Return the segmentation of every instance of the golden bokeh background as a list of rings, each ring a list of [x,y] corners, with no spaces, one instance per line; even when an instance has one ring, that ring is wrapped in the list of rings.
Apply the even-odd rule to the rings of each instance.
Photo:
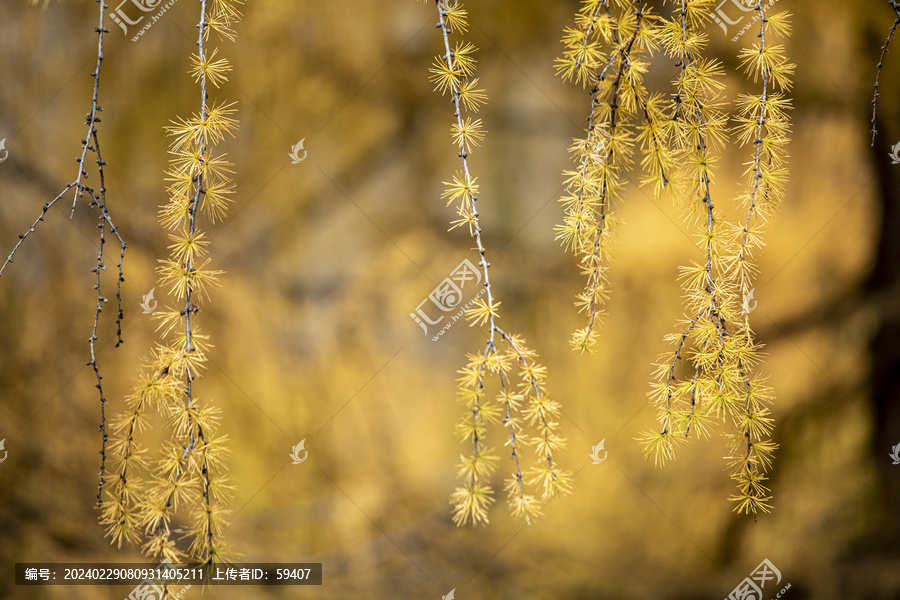
[[[459,600],[722,599],[766,557],[780,569],[789,599],[900,598],[900,470],[887,455],[900,439],[900,169],[887,155],[900,136],[900,46],[888,58],[881,85],[879,138],[871,149],[868,132],[875,65],[894,12],[884,2],[777,2],[794,13],[795,34],[786,47],[797,68],[789,198],[769,227],[751,320],[770,353],[762,368],[777,393],[773,512],[757,520],[733,514],[721,436],[691,444],[664,470],[644,460],[634,436],[653,425],[646,398],[652,365],[682,312],[676,268],[697,256],[696,238],[673,200],[632,185],[621,204],[609,306],[597,353],[579,356],[566,343],[581,321],[572,304],[583,283],[573,259],[554,240],[568,145],[582,130],[590,97],[553,75],[561,34],[579,5],[574,1],[505,0],[468,4],[481,81],[491,100],[480,115],[489,133],[471,162],[482,186],[482,219],[503,326],[524,336],[548,367],[550,392],[564,404],[565,467],[576,474],[574,494],[553,500],[538,523],[523,527],[497,501],[488,527],[456,529],[448,506],[457,464],[455,373],[482,343],[481,333],[459,323],[433,343],[408,315],[463,258],[476,259],[465,231],[446,232],[454,213],[439,198],[459,159],[448,137],[453,107],[431,89],[426,72],[440,45],[433,6],[408,0],[248,0],[235,43],[216,43],[235,69],[213,98],[238,101],[240,130],[219,146],[236,165],[237,198],[225,222],[210,228],[212,267],[227,271],[198,316],[215,347],[195,391],[223,408],[221,431],[232,437],[230,474],[236,487],[229,538],[247,562],[323,562],[322,587],[222,587],[213,592],[218,598],[440,598],[452,589]],[[0,279],[0,431],[9,457],[0,466],[0,598],[125,598],[127,587],[16,587],[12,575],[15,562],[141,562],[137,549],[110,546],[96,520],[99,404],[87,344],[93,319],[97,216],[82,203],[70,222],[66,201],[53,209]],[[100,94],[109,209],[126,241],[124,345],[115,349],[114,307],[103,312],[99,359],[111,411],[117,411],[155,337],[155,322],[139,308],[169,242],[155,215],[165,196],[169,120],[195,111],[198,92],[187,72],[199,9],[195,0],[180,0],[135,43],[114,26],[106,38]],[[0,243],[4,253],[76,171],[96,54],[97,4],[86,1],[30,6],[23,0],[0,3],[0,131],[10,155],[0,166]],[[752,33],[735,42],[710,24],[710,52],[728,67],[727,100],[752,87],[739,76],[736,55]],[[727,207],[749,150],[731,148],[721,157],[713,194]],[[671,62],[657,55],[647,82],[660,89],[671,78]],[[609,459],[595,466],[587,455],[603,439]],[[306,462],[292,465],[290,449],[305,438]],[[288,152],[302,138],[308,156],[292,165]]]

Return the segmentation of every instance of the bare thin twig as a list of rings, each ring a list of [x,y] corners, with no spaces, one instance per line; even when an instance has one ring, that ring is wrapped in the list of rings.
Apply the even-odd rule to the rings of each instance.
[[[126,245],[111,217],[107,207],[104,168],[107,164],[102,158],[97,127],[101,120],[98,114],[103,111],[99,104],[100,75],[103,58],[103,36],[110,31],[104,27],[104,10],[109,7],[101,0],[97,0],[99,7],[98,25],[94,29],[98,36],[96,69],[90,74],[94,79],[90,110],[86,116],[87,133],[81,141],[81,156],[75,159],[79,166],[76,177],[55,197],[44,204],[38,217],[26,231],[18,236],[18,240],[0,268],[0,277],[8,265],[14,262],[14,257],[29,235],[35,232],[38,225],[43,222],[47,212],[70,191],[74,189],[71,219],[78,201],[86,192],[91,199],[89,206],[100,210],[98,222],[99,244],[95,267],[91,271],[96,275],[94,287],[97,293],[97,303],[91,336],[89,340],[91,359],[86,365],[93,367],[100,399],[100,421],[98,429],[101,435],[101,460],[97,498],[100,505],[105,481],[107,435],[106,426],[106,400],[102,386],[102,378],[97,360],[97,347],[99,320],[103,305],[107,300],[101,293],[101,272],[107,270],[103,260],[107,226],[119,242],[120,250],[116,290],[117,308],[117,348],[122,342],[122,326],[121,284],[124,280],[123,267]],[[89,151],[96,155],[100,186],[97,190],[83,182],[89,177],[84,165]]]
[[[888,0],[888,4],[892,7],[896,15],[895,21],[890,28],[884,44],[883,44],[879,61],[877,65],[876,76],[874,84],[874,93],[872,103],[871,132],[871,141],[870,145],[874,147],[875,139],[877,133],[876,126],[877,100],[879,96],[878,90],[880,77],[883,67],[884,61],[889,50],[889,46],[893,36],[900,24],[900,1],[896,0]]]
[[[43,206],[41,214],[27,230],[19,236],[19,240],[0,268],[0,277],[8,264],[14,262],[14,256],[29,235],[34,232],[39,223],[44,220],[44,214],[64,196],[71,189],[75,189],[70,219],[74,217],[74,211],[78,200],[87,190],[93,197],[93,190],[87,187],[81,180],[89,178],[84,166],[88,151],[92,149],[90,142],[96,131],[94,125],[100,121],[98,113],[103,111],[98,105],[101,62],[103,58],[103,34],[110,31],[103,27],[103,10],[105,6],[102,0],[96,0],[100,5],[100,12],[99,25],[95,30],[98,34],[98,45],[97,64],[95,69],[91,74],[94,79],[91,107],[86,120],[87,132],[82,142],[81,156],[75,159],[79,166],[77,174],[73,181],[66,184],[65,189],[53,199]]]

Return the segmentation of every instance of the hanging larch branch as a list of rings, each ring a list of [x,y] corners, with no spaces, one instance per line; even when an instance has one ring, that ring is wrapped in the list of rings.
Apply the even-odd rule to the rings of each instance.
[[[564,222],[556,228],[558,240],[580,259],[582,274],[588,279],[585,288],[577,297],[576,306],[587,315],[587,325],[573,333],[571,345],[581,351],[592,350],[596,345],[598,323],[602,315],[608,289],[607,258],[610,237],[615,229],[614,204],[620,200],[627,171],[633,163],[636,143],[640,142],[644,155],[642,162],[650,177],[660,187],[667,184],[671,160],[665,142],[661,96],[648,94],[642,79],[649,66],[648,57],[656,46],[653,23],[655,18],[643,0],[612,2],[619,9],[614,16],[610,0],[584,0],[575,20],[575,26],[566,29],[563,39],[565,47],[562,57],[556,60],[557,73],[567,80],[591,87],[586,137],[575,140],[569,149],[577,164],[576,169],[565,171],[566,193],[561,199],[564,209]],[[637,117],[644,117],[638,133],[634,132]]]
[[[200,228],[198,213],[204,213],[211,224],[224,217],[233,189],[231,164],[213,147],[236,128],[233,104],[209,103],[207,84],[218,86],[232,69],[226,59],[215,59],[216,53],[206,48],[211,29],[229,41],[234,39],[233,24],[240,18],[236,0],[200,0],[197,47],[190,72],[199,84],[199,111],[188,119],[180,119],[167,129],[173,139],[170,152],[173,157],[167,175],[169,201],[160,209],[160,221],[171,233],[170,258],[159,262],[159,283],[177,303],[158,314],[164,343],[158,345],[147,362],[138,384],[126,399],[127,410],[117,417],[115,446],[119,478],[104,504],[102,520],[114,543],[144,541],[144,554],[177,562],[185,558],[211,563],[228,560],[227,547],[222,538],[229,489],[223,476],[227,436],[214,436],[219,410],[197,396],[194,383],[201,374],[211,345],[196,323],[201,306],[222,271],[209,269],[208,242]],[[173,434],[152,466],[148,464],[136,437],[146,425],[148,411],[155,405],[167,419]],[[184,528],[175,524],[180,505],[187,505],[189,522]],[[192,541],[187,549],[178,548],[172,533],[185,533]]]
[[[484,136],[482,120],[463,116],[464,112],[475,113],[488,99],[474,76],[476,63],[473,44],[461,42],[451,45],[450,36],[467,31],[467,11],[456,1],[435,0],[443,43],[443,54],[437,57],[431,71],[431,80],[442,94],[449,94],[455,110],[451,136],[461,162],[461,168],[447,184],[443,197],[449,205],[455,202],[458,218],[452,222],[452,229],[465,226],[475,243],[486,293],[465,314],[471,325],[488,327],[483,350],[467,355],[468,361],[458,380],[460,397],[467,413],[458,426],[461,439],[471,447],[471,454],[461,457],[459,476],[463,483],[452,493],[453,520],[457,525],[488,523],[488,509],[493,501],[492,474],[496,468],[497,458],[485,443],[487,424],[500,422],[507,434],[505,446],[509,447],[512,471],[504,484],[512,514],[530,522],[540,514],[542,505],[556,495],[570,490],[571,476],[558,468],[554,455],[565,442],[558,432],[559,403],[549,398],[546,389],[546,370],[536,362],[537,357],[518,336],[507,333],[497,325],[499,303],[493,292],[478,211],[479,191],[477,178],[471,174],[469,156]],[[496,397],[488,399],[488,378],[496,377]]]
[[[750,299],[757,269],[753,262],[754,252],[763,246],[763,226],[784,198],[788,174],[785,164],[790,133],[788,113],[792,105],[784,92],[790,89],[795,66],[787,61],[784,46],[773,43],[774,36],[787,37],[791,33],[790,13],[784,12],[766,16],[762,0],[758,0],[755,8],[759,15],[760,29],[757,42],[742,51],[740,57],[747,76],[763,87],[758,94],[740,94],[738,98],[735,134],[740,145],[754,147],[753,157],[745,173],[748,191],[738,201],[748,209],[746,219],[734,227],[732,245],[739,243],[739,248],[730,258],[728,266],[729,277],[735,282],[744,318],[737,326],[736,336],[747,338],[746,346],[738,356],[739,388],[742,398],[737,407],[742,409],[732,417],[735,427],[730,446],[729,467],[741,493],[729,499],[737,502],[735,511],[756,515],[758,511],[768,511],[768,490],[764,485],[776,445],[770,441],[773,425],[768,406],[773,398],[772,391],[760,376],[752,373],[759,349],[750,326]]]
[[[688,0],[679,3],[673,15],[660,25],[659,34],[666,55],[676,60],[678,75],[674,82],[675,93],[669,109],[672,126],[670,142],[679,171],[674,175],[677,197],[685,199],[690,220],[701,226],[700,235],[703,261],[682,269],[683,286],[688,298],[687,315],[679,332],[667,338],[676,345],[674,352],[662,356],[658,364],[657,383],[651,397],[659,410],[660,432],[643,437],[647,453],[653,455],[657,464],[674,457],[677,444],[682,443],[692,429],[703,438],[707,435],[714,404],[705,402],[707,393],[718,394],[728,384],[726,341],[729,337],[726,326],[732,308],[730,283],[720,275],[721,239],[710,189],[712,165],[716,157],[711,152],[722,143],[727,117],[717,109],[721,70],[718,63],[701,58],[706,39],[700,28],[708,18],[709,2]],[[691,354],[692,367],[683,381],[676,376],[676,371],[686,352]]]
[[[727,130],[724,114],[718,109],[721,68],[717,63],[702,58],[706,37],[698,28],[708,20],[710,2],[686,0],[662,26],[662,44],[668,56],[675,58],[679,73],[672,111],[675,155],[682,166],[678,194],[688,199],[689,214],[699,225],[703,260],[682,269],[682,280],[687,300],[686,313],[678,332],[666,337],[675,350],[660,357],[651,399],[657,409],[660,431],[642,435],[646,454],[660,464],[675,457],[677,449],[692,433],[707,438],[716,420],[733,429],[728,441],[730,477],[736,480],[740,494],[731,497],[736,511],[755,514],[769,511],[771,497],[764,483],[776,445],[769,440],[773,425],[769,408],[773,394],[753,368],[760,359],[760,348],[750,328],[747,304],[756,272],[753,253],[763,245],[761,227],[783,197],[788,172],[785,167],[789,102],[781,91],[789,88],[794,66],[786,61],[783,47],[772,43],[770,34],[789,35],[788,13],[766,17],[761,0],[756,3],[760,26],[758,41],[739,55],[745,71],[761,89],[758,94],[741,94],[737,101],[736,125],[732,130],[741,145],[752,145],[755,151],[746,171],[747,189],[738,199],[748,215],[738,224],[728,225],[715,207],[711,191],[712,167]]]

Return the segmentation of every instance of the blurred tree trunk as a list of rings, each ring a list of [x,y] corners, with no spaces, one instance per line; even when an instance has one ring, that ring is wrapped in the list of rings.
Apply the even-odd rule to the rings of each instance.
[[[897,507],[900,503],[900,478],[895,476],[897,467],[893,465],[888,456],[891,447],[900,443],[900,166],[892,164],[889,155],[892,138],[887,135],[900,131],[897,125],[897,107],[891,103],[882,102],[877,125],[879,132],[872,150],[879,190],[878,197],[881,213],[876,250],[871,270],[864,284],[863,294],[866,299],[875,300],[874,304],[881,308],[878,328],[869,343],[871,356],[870,395],[875,421],[871,448],[884,492],[888,495],[883,499],[885,507]],[[900,533],[900,522],[895,518],[887,518],[880,531],[883,540],[893,546]],[[895,51],[893,59],[900,60],[900,51]],[[882,78],[882,84],[894,81]],[[891,93],[889,98],[894,99],[897,94]]]
[[[891,147],[900,135],[900,109],[900,81],[896,75],[900,58],[900,36],[894,35],[893,51],[888,54],[880,81],[876,127],[879,132],[871,149],[878,188],[878,207],[881,212],[875,249],[870,271],[863,285],[863,300],[868,301],[878,308],[878,326],[869,342],[871,373],[870,400],[873,411],[874,425],[871,449],[877,474],[882,506],[890,511],[900,505],[900,478],[896,477],[896,469],[888,455],[893,446],[900,443],[900,166],[893,164],[890,158]],[[876,525],[879,548],[889,554],[896,552],[896,541],[900,535],[900,523],[894,514],[886,514]],[[879,56],[886,32],[883,26],[870,32],[864,45],[873,56]]]

